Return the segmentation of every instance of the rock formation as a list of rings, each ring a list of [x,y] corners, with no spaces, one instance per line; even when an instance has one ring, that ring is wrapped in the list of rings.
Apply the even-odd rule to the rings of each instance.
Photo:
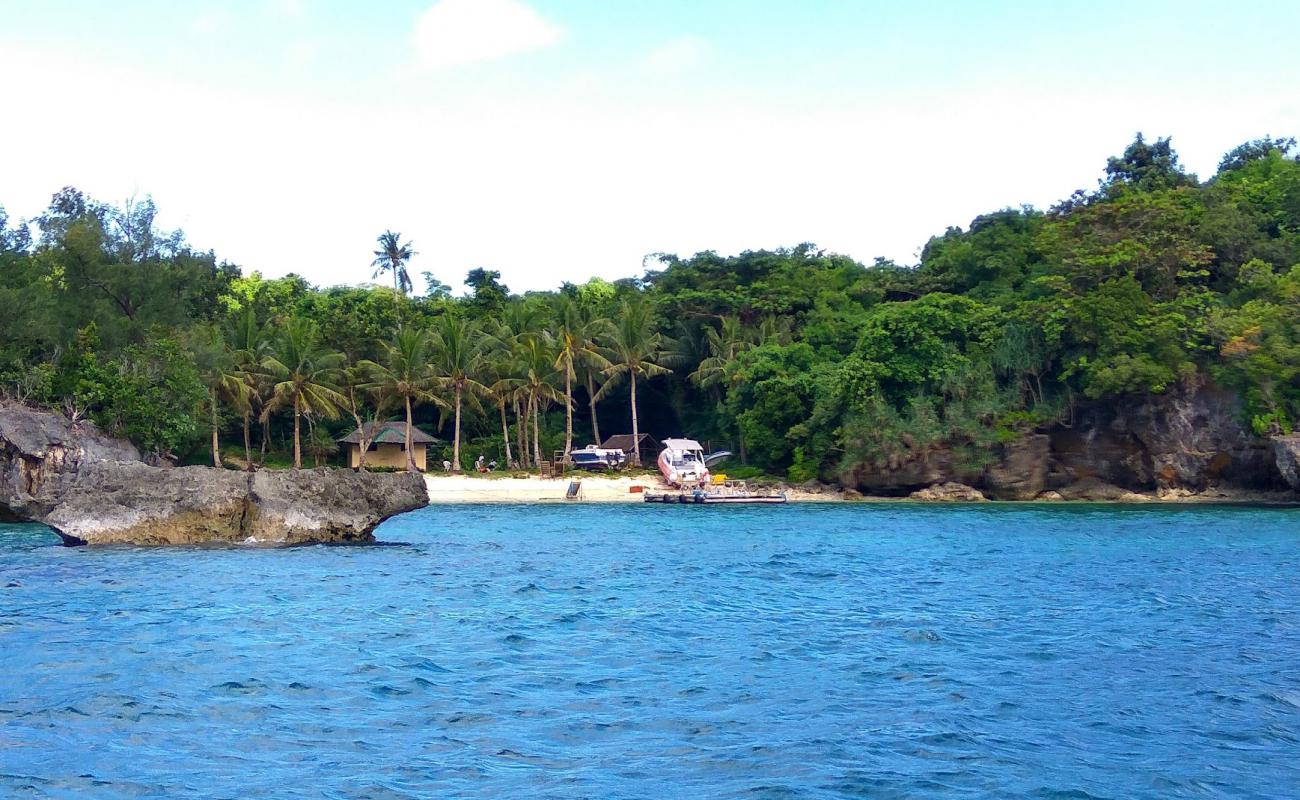
[[[1001,500],[1031,500],[1043,491],[1047,478],[1050,454],[1050,436],[1035,433],[1003,446],[999,461],[985,469],[982,484],[986,493],[993,498]]]
[[[1138,499],[1138,491],[1166,498],[1224,496],[1242,492],[1269,495],[1284,490],[1300,491],[1300,434],[1270,441],[1254,435],[1245,424],[1239,400],[1231,392],[1208,386],[1172,391],[1164,395],[1080,406],[1069,420],[999,447],[993,462],[973,475],[948,446],[940,445],[907,459],[880,465],[858,465],[846,479],[846,484],[868,494],[902,495],[951,482],[966,484],[995,499],[1029,500],[1054,491],[1066,499]]]
[[[1300,434],[1292,434],[1275,438],[1272,443],[1274,456],[1281,478],[1293,490],[1300,491]]]
[[[427,491],[421,475],[360,473],[330,469],[246,473],[205,467],[161,468],[145,464],[133,446],[106,436],[87,423],[72,425],[59,415],[19,408],[0,408],[0,517],[48,524],[69,544],[192,544],[225,543],[284,545],[317,542],[373,542],[373,529],[390,516],[427,505]]]
[[[947,482],[916,491],[909,495],[910,499],[927,502],[986,502],[987,499],[983,493],[976,489],[963,484],[952,482]]]

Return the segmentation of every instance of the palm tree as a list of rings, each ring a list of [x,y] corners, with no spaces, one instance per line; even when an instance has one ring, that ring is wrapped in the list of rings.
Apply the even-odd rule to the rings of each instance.
[[[523,342],[529,338],[541,335],[543,324],[540,305],[526,300],[513,300],[506,306],[490,331],[490,336],[500,371],[492,388],[513,408],[516,420],[517,452],[520,465],[526,469],[530,466],[527,423],[529,405],[527,390],[523,388],[525,371],[520,353]]]
[[[401,243],[401,234],[389,230],[379,236],[377,240],[380,248],[374,252],[375,257],[371,264],[376,268],[373,277],[377,278],[386,272],[392,272],[395,295],[395,303],[400,315],[401,298],[412,289],[412,282],[406,268],[407,263],[417,254],[412,248],[412,242]]]
[[[647,303],[624,301],[614,324],[609,344],[611,366],[603,370],[604,374],[612,378],[620,378],[625,375],[629,378],[632,430],[634,446],[634,463],[639,465],[641,461],[637,401],[637,376],[648,378],[669,373],[668,369],[658,363],[669,357],[665,347],[672,344],[655,329],[651,307]],[[602,396],[616,384],[612,379],[598,392]]]
[[[452,471],[461,472],[460,452],[462,403],[467,391],[472,402],[477,406],[476,396],[488,393],[488,387],[478,380],[484,368],[483,335],[477,325],[450,315],[445,315],[439,319],[432,338],[433,365],[440,378],[441,385],[452,390],[454,409],[454,429]]]
[[[508,468],[514,468],[514,456],[512,452],[506,408],[507,404],[512,402],[518,387],[514,372],[516,362],[513,350],[509,343],[500,341],[493,336],[488,338],[488,350],[485,356],[485,369],[492,381],[488,388],[488,395],[495,403],[499,410],[503,440],[504,465]]]
[[[520,368],[520,376],[517,380],[521,391],[526,400],[528,413],[532,417],[534,462],[539,465],[543,461],[540,446],[540,413],[544,403],[559,400],[561,395],[552,383],[558,376],[555,366],[555,343],[547,333],[543,333],[519,337],[516,353]]]
[[[215,468],[222,468],[219,439],[221,402],[225,402],[242,413],[251,408],[250,395],[251,391],[239,362],[239,354],[228,348],[222,338],[215,335],[209,346],[199,356],[206,364],[202,371],[208,391],[209,401],[212,461]]]
[[[265,330],[258,324],[256,315],[252,307],[245,307],[242,313],[232,320],[225,332],[225,346],[231,353],[242,380],[247,389],[243,403],[239,406],[242,422],[246,469],[250,471],[254,468],[251,446],[251,421],[263,402],[261,384],[266,377],[260,364],[268,349],[268,337]]]
[[[741,353],[754,347],[753,332],[744,330],[738,318],[731,316],[723,316],[719,328],[705,326],[705,347],[709,355],[700,362],[698,368],[688,377],[702,388],[712,388],[721,402],[721,388],[733,389],[740,383],[740,376],[733,367]],[[745,464],[747,460],[743,430],[738,427],[738,441],[741,463]]]
[[[322,347],[315,324],[302,318],[291,318],[285,323],[280,336],[262,361],[262,367],[275,381],[262,414],[264,420],[281,407],[292,406],[294,418],[294,469],[301,469],[302,459],[301,434],[301,418],[304,413],[323,419],[337,419],[340,407],[347,401],[335,386],[343,356]]]
[[[602,441],[597,412],[597,404],[602,394],[597,388],[596,381],[597,377],[603,374],[603,368],[592,365],[583,367],[585,379],[587,386],[589,407],[591,418],[593,434],[593,440],[598,446]]]
[[[431,340],[427,332],[420,329],[402,329],[397,332],[392,343],[384,343],[385,353],[384,364],[367,362],[374,374],[374,379],[369,388],[383,396],[402,400],[405,410],[405,444],[408,472],[418,471],[414,458],[413,443],[413,405],[419,401],[440,402],[432,392],[437,382],[429,363]]]
[[[606,369],[610,364],[597,341],[608,333],[609,325],[607,321],[594,318],[586,307],[570,297],[562,297],[556,334],[557,356],[554,366],[564,375],[566,415],[566,433],[563,458],[567,461],[572,450],[573,440],[573,382],[577,376],[576,368],[581,365],[596,369]]]

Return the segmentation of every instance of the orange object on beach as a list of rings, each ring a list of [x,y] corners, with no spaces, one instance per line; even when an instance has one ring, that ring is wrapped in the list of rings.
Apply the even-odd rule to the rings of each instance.
[[[629,487],[629,493],[643,493],[645,487],[640,485],[633,485]]]

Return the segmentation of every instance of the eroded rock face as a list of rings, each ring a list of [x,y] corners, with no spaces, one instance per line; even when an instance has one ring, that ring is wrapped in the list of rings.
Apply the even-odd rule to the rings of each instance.
[[[1135,493],[1121,487],[1113,485],[1095,477],[1089,477],[1080,480],[1052,493],[1053,497],[1044,499],[1059,499],[1075,501],[1112,502],[1145,502],[1153,499],[1147,496]]]
[[[1041,434],[1027,435],[1018,441],[1003,446],[1000,461],[986,469],[982,484],[986,494],[998,500],[1030,500],[1042,492],[1046,483],[1050,454],[1050,437]]]
[[[1294,490],[1300,491],[1300,434],[1292,434],[1287,436],[1277,437],[1272,440],[1273,455],[1279,474],[1288,486]]]
[[[5,407],[0,410],[0,507],[11,518],[46,523],[70,544],[124,543],[146,545],[230,543],[235,544],[282,545],[316,542],[373,542],[373,529],[390,516],[427,505],[427,492],[422,475],[358,473],[331,469],[249,473],[203,467],[167,469],[143,464],[136,449],[86,426],[71,426],[58,415]]]
[[[1259,490],[1278,488],[1279,477],[1270,448],[1243,425],[1240,403],[1232,393],[1209,386],[1190,390],[1176,390],[1157,397],[1122,403],[1099,404],[1081,410],[1068,427],[1063,425],[1051,432],[1051,451],[1055,469],[1070,481],[1094,478],[1123,487],[1144,490],[1183,489],[1198,492],[1219,484]]]
[[[863,464],[857,466],[847,481],[849,485],[869,495],[902,495],[921,488],[954,480],[956,475],[952,450],[940,447],[906,458],[896,458],[885,464],[878,466]]]
[[[987,498],[983,493],[972,487],[957,482],[947,482],[916,491],[909,495],[910,499],[928,502],[985,502]]]

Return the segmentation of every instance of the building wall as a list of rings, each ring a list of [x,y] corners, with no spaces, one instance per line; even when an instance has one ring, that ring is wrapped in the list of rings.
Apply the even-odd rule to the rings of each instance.
[[[366,454],[366,467],[388,467],[400,469],[405,469],[407,464],[405,451],[401,445],[382,443]],[[419,470],[426,471],[426,446],[422,444],[417,444],[413,446],[416,465]],[[359,465],[360,449],[357,444],[348,444],[349,460],[349,466],[355,468]]]

